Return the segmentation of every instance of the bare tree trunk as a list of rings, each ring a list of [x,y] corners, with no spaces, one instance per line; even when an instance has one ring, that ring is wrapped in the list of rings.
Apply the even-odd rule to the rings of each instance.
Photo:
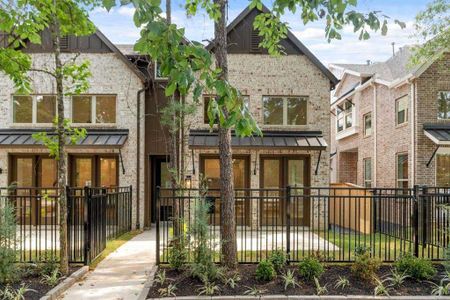
[[[58,152],[57,168],[58,176],[58,186],[60,194],[59,200],[60,228],[60,271],[62,275],[68,275],[68,256],[67,233],[67,209],[66,178],[65,136],[65,132],[64,121],[65,117],[64,110],[64,98],[63,75],[62,71],[63,65],[60,56],[60,27],[59,20],[55,14],[53,17],[53,23],[52,34],[54,50],[56,87],[57,93],[57,122]],[[53,4],[56,8],[56,0],[53,0]]]
[[[237,260],[236,262],[237,253],[235,227],[235,201],[233,175],[231,140],[231,129],[227,128],[223,128],[219,126],[219,144],[220,166],[220,181],[221,203],[221,232],[222,252],[223,262],[226,267],[232,269],[236,268]],[[227,81],[228,77],[227,46],[226,18],[227,0],[213,0],[219,7],[221,14],[220,19],[215,22],[215,54],[216,66],[222,70],[221,79]],[[225,118],[228,114],[227,109],[223,107]]]

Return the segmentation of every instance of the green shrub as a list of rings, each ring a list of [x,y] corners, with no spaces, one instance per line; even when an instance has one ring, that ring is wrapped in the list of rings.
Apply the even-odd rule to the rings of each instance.
[[[280,250],[274,250],[276,251],[272,251],[271,256],[270,254],[269,260],[273,265],[276,271],[279,272],[283,270],[287,262],[287,257],[284,251]]]
[[[16,247],[17,243],[16,236],[16,220],[15,216],[14,207],[10,205],[8,201],[3,201],[0,205],[0,283],[4,283],[11,282],[17,279],[17,275],[18,271],[16,264]],[[0,200],[4,200],[1,197],[0,195]]]
[[[323,274],[324,270],[324,269],[321,263],[317,258],[312,257],[308,257],[303,260],[303,261],[299,262],[298,267],[299,272],[300,276],[307,280],[308,280],[312,281],[315,277],[318,278]]]
[[[54,273],[56,271],[54,270],[59,270],[59,263],[57,258],[53,255],[45,255],[44,257],[44,261],[39,264],[40,274],[43,275],[50,275]]]
[[[375,278],[376,274],[380,267],[381,263],[379,259],[372,257],[370,252],[367,248],[361,247],[355,248],[355,261],[351,267],[351,271],[357,276],[365,280],[371,280]]]
[[[273,280],[276,275],[275,269],[273,263],[268,260],[262,260],[258,265],[256,271],[256,277],[258,280],[269,281]]]
[[[186,247],[185,237],[180,237],[174,244],[174,245],[170,250],[168,257],[168,261],[170,266],[176,270],[178,271],[182,269],[184,267],[188,257],[188,251]]]
[[[437,272],[431,261],[423,258],[418,258],[409,253],[408,253],[401,256],[395,263],[395,269],[400,273],[404,273],[409,276],[416,279],[421,280],[427,280],[432,278]]]

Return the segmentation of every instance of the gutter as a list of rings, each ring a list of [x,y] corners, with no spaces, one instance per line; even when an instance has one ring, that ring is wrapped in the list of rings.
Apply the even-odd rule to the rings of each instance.
[[[141,145],[141,138],[140,136],[141,132],[140,128],[141,122],[140,123],[141,115],[141,95],[148,89],[148,85],[145,83],[145,87],[137,91],[137,124],[136,122],[137,128],[137,136],[136,159],[136,167],[137,171],[136,176],[136,229],[140,229],[140,174],[141,170],[140,161],[140,157],[141,153],[140,149]]]

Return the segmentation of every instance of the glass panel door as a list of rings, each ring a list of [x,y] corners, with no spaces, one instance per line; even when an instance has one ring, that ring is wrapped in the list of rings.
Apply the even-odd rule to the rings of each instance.
[[[39,220],[41,224],[56,224],[58,219],[57,214],[57,171],[57,164],[56,160],[49,158],[40,158],[40,171],[39,178],[40,186],[42,187],[38,205]]]
[[[117,169],[117,159],[115,158],[107,158],[101,157],[100,160],[100,186],[109,188],[118,186]]]
[[[282,188],[282,159],[262,159],[262,165],[263,173],[262,188],[267,190],[262,191],[261,204],[261,225],[281,225],[283,215],[282,211],[283,207],[282,199],[282,195],[279,189]]]
[[[92,158],[81,158],[77,157],[76,159],[75,157],[75,171],[74,169],[75,174],[74,183],[75,187],[79,187],[92,186],[93,175],[93,171]]]
[[[305,159],[288,159],[287,164],[287,185],[292,187],[291,191],[292,199],[290,204],[291,220],[291,225],[304,225],[305,219],[305,210],[307,206],[306,203],[310,200],[303,196],[305,190],[301,189],[297,189],[305,186]]]
[[[32,156],[25,158],[16,158],[15,163],[15,176],[14,181],[19,189],[16,192],[16,202],[17,216],[19,224],[30,225],[35,221],[35,215],[31,212],[35,211],[34,191],[31,189],[20,189],[24,187],[29,188],[34,187],[33,177],[33,167],[34,165]]]

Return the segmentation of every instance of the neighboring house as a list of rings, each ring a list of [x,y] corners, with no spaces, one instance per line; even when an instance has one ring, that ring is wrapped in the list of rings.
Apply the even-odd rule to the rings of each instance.
[[[65,97],[65,116],[71,120],[73,126],[83,127],[87,129],[87,137],[75,145],[67,147],[68,154],[68,184],[75,187],[92,186],[110,187],[115,186],[133,186],[133,208],[132,219],[133,227],[143,222],[144,192],[143,184],[144,172],[138,165],[143,165],[142,155],[138,156],[139,150],[143,153],[144,147],[144,139],[137,136],[138,97],[142,97],[141,111],[144,110],[144,97],[141,91],[145,88],[146,77],[98,30],[96,33],[85,37],[62,37],[62,60],[66,61],[79,54],[77,61],[89,60],[92,75],[89,79],[90,85],[88,91],[79,96]],[[31,95],[17,95],[12,82],[4,73],[0,74],[0,186],[5,187],[14,182],[20,187],[55,187],[57,182],[56,161],[49,157],[47,149],[32,138],[34,132],[51,131],[52,121],[56,115],[56,89],[54,80],[45,73],[31,72],[33,92]],[[43,31],[42,36],[43,45],[29,45],[23,50],[31,55],[33,68],[54,68],[54,59],[48,31]],[[49,203],[50,207],[38,209],[34,198],[27,205],[25,217],[32,220],[31,224],[40,220],[55,220],[56,214],[53,201]],[[139,131],[144,132],[144,122],[141,122]]]
[[[385,62],[362,64],[330,64],[330,70],[342,79],[335,91],[331,106],[332,148],[331,161],[333,182],[350,183],[368,187],[411,187],[415,185],[450,186],[450,53],[445,53],[419,66],[411,67],[409,61],[412,50],[407,46],[402,48],[392,57]]]

